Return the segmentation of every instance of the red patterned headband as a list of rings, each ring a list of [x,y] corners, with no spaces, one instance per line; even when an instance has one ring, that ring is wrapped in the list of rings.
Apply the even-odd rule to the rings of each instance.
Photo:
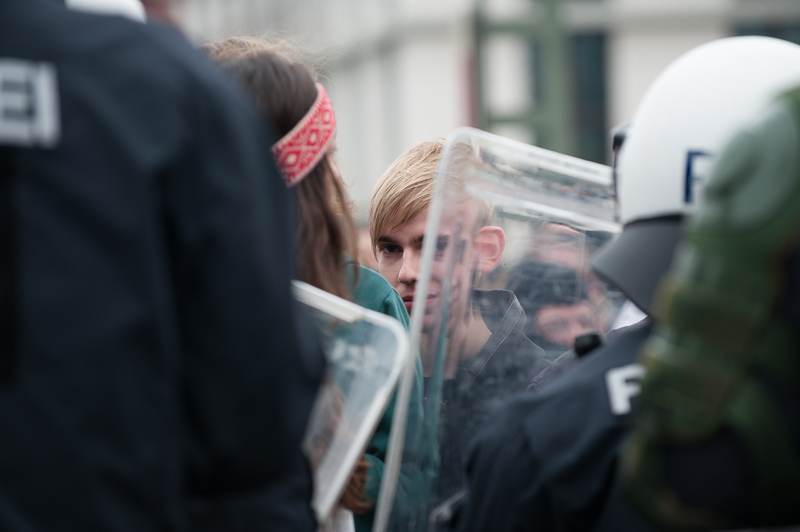
[[[290,188],[298,184],[320,161],[325,155],[334,138],[336,130],[336,121],[331,101],[325,89],[321,84],[316,83],[318,94],[315,102],[300,122],[270,149],[286,184]]]

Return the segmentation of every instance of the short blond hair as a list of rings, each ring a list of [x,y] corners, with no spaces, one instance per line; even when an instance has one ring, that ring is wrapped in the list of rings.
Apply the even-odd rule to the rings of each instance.
[[[377,252],[377,240],[386,232],[407,222],[417,214],[429,206],[432,198],[437,170],[445,143],[444,139],[434,139],[413,146],[396,159],[381,177],[372,192],[369,202],[369,230],[373,252]]]

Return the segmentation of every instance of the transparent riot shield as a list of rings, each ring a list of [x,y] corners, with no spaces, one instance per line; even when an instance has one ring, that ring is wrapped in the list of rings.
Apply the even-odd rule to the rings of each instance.
[[[329,521],[394,391],[408,356],[409,340],[405,328],[393,318],[364,308],[296,280],[293,284],[294,298],[307,307],[316,322],[327,361],[326,373],[313,408],[303,443],[303,448],[312,467],[314,482],[312,506],[318,521],[323,528]]]
[[[616,219],[614,187],[610,168],[471,129],[460,129],[449,138],[440,163],[433,199],[428,211],[420,271],[417,278],[412,311],[412,351],[418,348],[424,371],[424,418],[415,426],[407,425],[407,438],[391,442],[379,500],[374,530],[426,532],[431,509],[453,497],[466,486],[465,465],[470,439],[485,420],[510,397],[525,390],[532,379],[554,359],[574,346],[575,338],[594,331],[608,332],[624,299],[590,272],[589,259],[621,231]],[[396,423],[403,412],[395,409]]]

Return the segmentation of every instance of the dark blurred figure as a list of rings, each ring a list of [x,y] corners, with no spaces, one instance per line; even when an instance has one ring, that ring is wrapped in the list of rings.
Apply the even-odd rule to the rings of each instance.
[[[594,310],[589,298],[586,280],[582,278],[571,268],[557,264],[533,261],[524,261],[511,276],[513,282],[509,287],[516,295],[528,318],[524,331],[527,337],[544,350],[548,360],[553,360],[574,346],[575,337],[597,330]]]
[[[298,448],[321,374],[322,358],[315,345],[300,345],[298,338],[310,338],[291,312],[292,231],[285,188],[267,153],[275,139],[264,133],[258,114],[174,31],[110,17],[81,14],[44,0],[0,0],[0,435],[0,529],[5,531],[76,530],[313,530],[310,474]]]

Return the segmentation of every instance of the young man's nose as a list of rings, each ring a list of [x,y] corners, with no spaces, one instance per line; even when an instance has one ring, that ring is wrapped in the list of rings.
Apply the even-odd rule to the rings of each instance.
[[[416,281],[419,269],[419,254],[409,250],[408,252],[404,253],[402,259],[402,264],[398,276],[398,281],[404,284],[408,284]]]

